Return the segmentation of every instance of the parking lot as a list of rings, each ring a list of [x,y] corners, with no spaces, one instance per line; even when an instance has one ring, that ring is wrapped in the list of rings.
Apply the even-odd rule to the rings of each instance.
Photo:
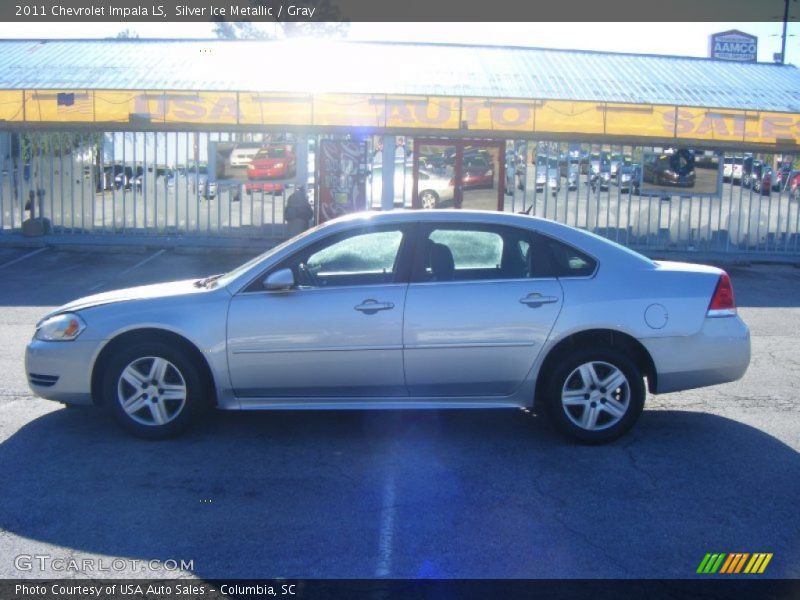
[[[773,552],[765,577],[800,578],[800,408],[797,391],[800,380],[800,268],[758,265],[729,267],[741,314],[751,328],[753,355],[749,371],[741,382],[649,398],[641,420],[631,433],[607,447],[584,447],[567,442],[552,431],[543,417],[519,410],[471,411],[384,411],[216,413],[184,437],[166,442],[146,442],[124,435],[101,410],[72,408],[36,398],[28,390],[23,367],[23,351],[38,318],[51,307],[81,296],[120,287],[223,272],[250,257],[242,255],[186,254],[168,250],[116,253],[0,248],[0,482],[0,577],[158,577],[176,574],[139,565],[104,573],[91,569],[62,573],[52,568],[19,569],[19,554],[73,558],[193,561],[182,577],[391,578],[679,578],[692,577],[706,552]]]

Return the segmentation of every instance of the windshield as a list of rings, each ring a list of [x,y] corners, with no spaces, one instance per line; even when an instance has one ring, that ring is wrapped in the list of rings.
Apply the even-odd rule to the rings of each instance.
[[[317,230],[319,226],[307,230],[296,237],[291,238],[253,258],[241,265],[213,280],[213,287],[220,286],[224,287],[235,280],[257,264],[283,249],[289,245]]]

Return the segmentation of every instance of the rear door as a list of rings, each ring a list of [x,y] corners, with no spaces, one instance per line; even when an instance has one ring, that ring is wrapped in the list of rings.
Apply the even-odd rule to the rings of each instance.
[[[468,223],[452,224],[422,224],[418,235],[411,283],[408,289],[403,327],[406,382],[411,395],[421,397],[469,396],[474,395],[506,396],[512,393],[524,380],[547,339],[562,306],[563,294],[558,279],[546,275],[538,257],[534,234],[528,230]]]

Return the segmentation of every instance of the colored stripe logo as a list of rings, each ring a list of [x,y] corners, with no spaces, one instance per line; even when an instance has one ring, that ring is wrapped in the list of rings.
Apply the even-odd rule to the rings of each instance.
[[[707,553],[704,557],[697,569],[696,573],[701,574],[714,574],[718,573],[723,574],[760,574],[764,572],[767,566],[773,557],[773,553]]]

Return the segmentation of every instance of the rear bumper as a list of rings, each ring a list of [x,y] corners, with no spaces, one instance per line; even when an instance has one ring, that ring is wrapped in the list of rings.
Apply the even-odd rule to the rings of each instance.
[[[732,317],[706,318],[702,330],[695,335],[682,337],[651,338],[641,340],[653,359],[657,371],[656,393],[665,393],[725,383],[740,379],[746,371],[750,361],[750,334],[746,325],[737,315]]]

